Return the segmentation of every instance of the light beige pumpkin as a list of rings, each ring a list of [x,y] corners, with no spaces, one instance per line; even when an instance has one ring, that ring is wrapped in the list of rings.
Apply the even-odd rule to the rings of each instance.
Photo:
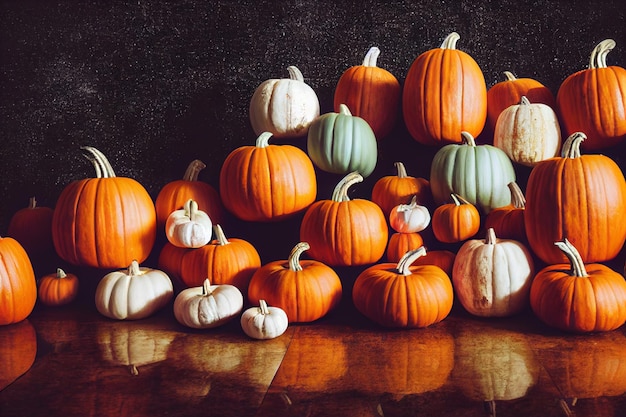
[[[389,219],[390,225],[396,232],[403,233],[417,233],[422,231],[428,227],[430,223],[431,217],[429,210],[426,206],[420,205],[417,201],[417,196],[413,196],[409,204],[400,204],[394,207],[389,214]]]
[[[275,338],[283,334],[288,329],[288,318],[286,312],[281,308],[273,306],[268,306],[266,300],[259,300],[259,307],[251,307],[244,311],[241,317],[240,322],[242,329],[249,337],[262,340]]]
[[[534,263],[528,249],[518,241],[497,238],[493,229],[489,228],[485,240],[473,239],[468,241],[463,244],[457,253],[453,267],[452,278],[454,289],[459,301],[470,314],[486,317],[504,317],[519,313],[529,305],[530,288],[534,274]]]
[[[183,208],[172,212],[168,217],[165,226],[166,232],[166,236],[169,242],[178,247],[189,248],[198,248],[203,246],[210,242],[212,235],[212,230],[213,224],[208,214],[198,208],[197,202],[192,199],[188,199]]]
[[[243,308],[243,296],[240,290],[235,286],[228,284],[211,285],[209,279],[205,279],[201,287],[193,287],[185,289],[178,294],[174,302],[174,315],[177,321],[183,325],[192,328],[200,329],[217,327],[231,320],[241,312]]]
[[[561,133],[558,118],[555,112],[550,106],[540,103],[532,103],[523,95],[520,103],[508,107],[500,113],[495,126],[494,135],[494,145],[504,151],[512,161],[527,166],[533,166],[540,161],[557,156],[561,147]]]

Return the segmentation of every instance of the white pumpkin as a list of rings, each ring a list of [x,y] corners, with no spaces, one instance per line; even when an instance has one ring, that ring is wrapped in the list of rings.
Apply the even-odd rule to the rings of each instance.
[[[177,296],[174,302],[174,313],[175,317],[179,323],[185,326],[198,329],[213,328],[224,324],[240,314],[243,308],[243,296],[240,290],[236,287],[229,284],[211,285],[209,280],[205,279],[201,287],[190,287],[180,292]]]
[[[249,337],[262,340],[275,338],[283,334],[288,327],[288,318],[286,312],[282,309],[278,307],[268,306],[266,301],[262,299],[259,302],[259,307],[252,307],[245,310],[241,317],[241,326],[243,330]]]
[[[422,231],[427,228],[431,220],[431,216],[427,207],[420,205],[417,201],[417,196],[413,196],[409,204],[399,204],[393,208],[389,215],[390,226],[398,233],[417,233]]]
[[[110,318],[121,320],[133,320],[148,317],[168,304],[174,296],[173,285],[168,275],[163,271],[140,266],[135,259],[126,270],[114,271],[105,275],[98,284],[95,294],[95,302],[97,310],[103,315]]]
[[[550,106],[540,103],[530,103],[526,97],[522,96],[520,104],[510,106],[501,112],[495,125],[493,139],[494,146],[503,150],[514,162],[531,167],[543,160],[557,156],[561,147],[561,133],[557,115]]]
[[[452,274],[453,287],[459,301],[470,314],[486,317],[503,317],[512,315],[520,312],[529,305],[530,288],[534,274],[534,263],[530,252],[522,243],[513,240],[497,238],[493,228],[488,228],[486,240],[474,239],[466,241],[458,251],[454,262]]]
[[[186,248],[198,248],[208,244],[212,237],[212,229],[213,225],[211,220],[207,213],[199,209],[196,201],[192,199],[188,199],[183,208],[172,212],[168,217],[166,221],[166,236],[169,242],[175,246]]]
[[[296,66],[288,66],[289,79],[269,79],[259,85],[252,96],[249,108],[249,116],[252,127],[257,136],[264,132],[271,132],[276,138],[290,138],[303,136],[307,134],[309,126],[320,114],[320,106],[318,97],[314,90],[305,82],[302,74]]]

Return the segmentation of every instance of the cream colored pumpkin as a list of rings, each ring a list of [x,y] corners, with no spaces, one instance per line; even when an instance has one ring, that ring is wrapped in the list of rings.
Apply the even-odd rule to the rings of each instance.
[[[259,85],[252,96],[249,108],[249,116],[252,127],[257,136],[264,132],[271,132],[276,138],[289,138],[303,136],[307,134],[309,126],[320,114],[320,106],[318,97],[314,90],[305,82],[302,74],[296,66],[288,66],[289,79],[270,79],[263,82]]]
[[[241,312],[243,308],[243,296],[240,290],[236,287],[229,284],[211,285],[209,280],[206,278],[201,287],[193,287],[185,289],[179,293],[174,302],[174,313],[175,317],[179,323],[187,327],[200,329],[217,327],[231,320]]]
[[[430,213],[427,207],[418,204],[416,195],[413,197],[409,204],[401,204],[394,207],[389,214],[389,219],[390,225],[397,233],[417,233],[422,231],[427,228],[430,223],[431,217]]]
[[[452,279],[455,292],[459,301],[470,314],[486,317],[504,317],[518,313],[529,305],[530,288],[534,274],[534,264],[529,250],[521,243],[517,241],[497,238],[493,228],[489,228],[485,240],[474,239],[466,241],[458,251],[453,266]]]
[[[185,204],[183,208],[172,212],[168,217],[166,223],[166,236],[169,242],[178,247],[189,248],[198,248],[204,246],[211,240],[212,234],[212,221],[206,212],[198,209],[198,203],[190,198]]]
[[[103,315],[110,318],[121,320],[133,320],[148,317],[168,304],[174,296],[173,285],[168,275],[163,271],[140,266],[135,259],[126,270],[114,271],[105,275],[98,284],[95,294],[95,302],[97,310]]]
[[[241,317],[241,326],[244,332],[250,337],[256,339],[273,339],[283,334],[288,329],[288,318],[286,313],[282,308],[268,306],[265,300],[261,299],[259,303],[259,307],[252,307],[245,310]]]
[[[558,155],[561,145],[561,133],[557,115],[550,106],[540,103],[530,103],[526,97],[522,96],[520,104],[510,106],[502,111],[497,120],[494,131],[493,145],[503,150],[514,162],[527,166],[533,166],[541,161]]]

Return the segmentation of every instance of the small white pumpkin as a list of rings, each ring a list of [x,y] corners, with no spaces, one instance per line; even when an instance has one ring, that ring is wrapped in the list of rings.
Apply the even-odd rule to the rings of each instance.
[[[211,240],[212,234],[212,221],[206,212],[199,210],[197,202],[192,199],[188,199],[183,208],[172,212],[168,217],[166,221],[166,237],[171,244],[178,247],[189,248],[198,248],[204,246]]]
[[[241,326],[243,330],[249,337],[262,340],[275,338],[283,334],[288,327],[288,318],[286,312],[282,309],[278,307],[268,306],[266,301],[262,299],[259,302],[259,307],[252,307],[245,310],[241,317]]]
[[[466,241],[459,249],[455,258],[452,274],[453,287],[458,299],[464,308],[471,314],[484,317],[503,317],[512,315],[520,312],[529,305],[530,288],[534,274],[534,263],[530,251],[520,242],[508,239],[498,239],[493,228],[489,228],[485,240],[475,239]]]
[[[198,329],[213,328],[224,324],[240,314],[243,308],[243,296],[240,290],[236,287],[229,284],[211,285],[209,279],[205,279],[201,287],[191,287],[184,290],[179,293],[174,302],[174,313],[175,317],[179,323],[185,326]]]
[[[417,201],[417,196],[413,196],[409,204],[399,204],[393,208],[389,215],[390,226],[398,233],[417,233],[422,231],[427,228],[431,220],[431,216],[427,207],[420,205]]]
[[[95,294],[95,302],[97,310],[103,315],[110,318],[121,320],[133,320],[148,317],[168,304],[173,297],[173,285],[168,275],[161,270],[144,267],[140,267],[137,261],[133,260],[127,270],[114,271],[105,275],[98,284]]]

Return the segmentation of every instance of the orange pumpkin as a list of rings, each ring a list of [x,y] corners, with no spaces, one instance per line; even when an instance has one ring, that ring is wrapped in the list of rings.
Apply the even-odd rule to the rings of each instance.
[[[526,201],[523,193],[519,186],[515,181],[508,184],[511,194],[511,204],[500,208],[496,208],[489,212],[485,218],[485,229],[493,228],[497,236],[501,238],[517,240],[524,243],[527,241],[526,236],[524,217],[524,213]]]
[[[589,66],[568,76],[560,86],[556,98],[562,122],[564,133],[568,135],[581,131],[589,137],[582,145],[585,149],[595,150],[607,148],[623,141],[626,136],[626,69],[619,66],[608,66],[606,61],[607,55],[616,45],[615,40],[607,39],[598,44],[592,51],[590,58]]]
[[[134,260],[141,262],[149,256],[155,242],[157,229],[155,207],[151,197],[144,187],[134,179],[116,176],[108,160],[100,151],[92,147],[82,147],[95,167],[97,177],[74,181],[65,187],[58,198],[52,221],[52,235],[55,248],[61,259],[75,265],[109,269],[126,267]]]
[[[311,260],[300,261],[300,255],[311,247],[305,242],[300,242],[292,250],[287,260],[274,261],[264,265],[255,272],[250,281],[248,289],[248,299],[254,305],[264,299],[269,304],[282,309],[286,312],[290,323],[299,322],[312,322],[324,316],[339,304],[342,294],[342,286],[340,278],[333,269],[319,261]]]
[[[157,268],[166,272],[169,276],[180,280],[181,278],[182,265],[185,254],[191,250],[188,248],[178,247],[168,242],[166,242],[161,249],[157,261]],[[193,287],[197,285],[189,285]]]
[[[35,197],[30,197],[28,206],[19,210],[11,217],[7,231],[7,235],[17,240],[27,252],[32,261],[34,260],[49,256],[54,253],[54,248],[52,238],[52,226],[53,208],[42,206],[38,206]]]
[[[264,132],[259,135],[255,146],[243,146],[236,149],[229,154],[223,164],[220,173],[220,193],[225,207],[240,219],[248,221],[267,221],[280,220],[302,211],[315,201],[317,190],[316,176],[313,164],[306,153],[293,145],[269,145],[270,132]]]
[[[2,358],[2,365],[0,368],[0,391],[24,374],[31,368],[35,360],[37,351],[37,334],[32,324],[26,319],[21,322],[0,328],[0,358]]]
[[[361,65],[351,67],[344,72],[339,79],[335,89],[334,98],[334,112],[339,112],[341,104],[345,104],[351,111],[352,115],[363,118],[369,124],[378,140],[387,136],[393,128],[397,119],[400,106],[400,84],[396,77],[388,71],[375,65],[381,49],[372,46],[367,53]]]
[[[397,263],[408,251],[416,249],[423,245],[423,237],[418,233],[393,233],[390,237],[387,247],[386,256],[387,261]]]
[[[477,208],[459,195],[455,194],[451,194],[454,203],[443,204],[434,211],[431,224],[433,232],[437,240],[444,243],[456,243],[464,241],[476,235],[480,228],[480,215]]]
[[[15,239],[8,237],[0,238],[0,325],[5,325],[20,322],[29,316],[35,305],[37,297],[37,286],[33,269],[29,258],[25,250]]]
[[[357,278],[353,286],[352,296],[354,304],[358,311],[371,320],[385,327],[414,328],[426,327],[441,321],[447,317],[451,310],[453,302],[453,289],[449,276],[439,267],[432,265],[423,265],[411,266],[415,260],[426,253],[426,248],[422,247],[406,253],[398,263],[385,263],[373,265],[362,272]]]
[[[460,143],[461,132],[466,131],[476,138],[482,131],[487,118],[487,88],[482,70],[470,55],[455,48],[460,36],[454,31],[445,38],[440,48],[432,49],[420,54],[411,65],[405,79],[402,100],[402,105],[404,120],[409,132],[414,139],[423,145],[439,146],[451,143]]]
[[[331,266],[353,266],[373,263],[381,259],[384,254],[388,238],[388,228],[386,218],[378,205],[366,199],[350,199],[347,192],[353,184],[363,181],[363,177],[357,172],[352,172],[344,177],[336,186],[333,193],[332,199],[317,201],[308,208],[302,220],[300,230],[300,240],[310,243],[309,255],[313,258]]]
[[[553,109],[556,109],[556,101],[554,95],[550,89],[540,82],[531,78],[516,78],[514,74],[509,71],[504,71],[505,80],[497,83],[490,87],[487,92],[487,112],[488,122],[493,132],[498,118],[501,112],[509,107],[520,103],[522,96],[526,96],[529,101],[533,103],[541,103],[547,105]]]
[[[172,181],[163,186],[156,197],[155,204],[158,226],[160,230],[163,230],[168,217],[172,212],[183,207],[190,198],[198,204],[198,208],[207,213],[213,222],[217,224],[223,224],[225,217],[224,207],[221,201],[220,196],[216,189],[208,183],[198,180],[199,173],[207,166],[201,161],[196,159],[189,164],[182,179]]]
[[[230,284],[238,288],[243,294],[247,293],[249,282],[253,274],[261,265],[261,260],[259,254],[252,244],[245,240],[237,238],[227,239],[220,225],[215,225],[214,230],[215,238],[208,244],[200,248],[187,250],[184,254],[180,264],[180,279],[189,287],[201,287],[206,278],[210,276],[212,285]]]
[[[393,208],[399,204],[407,204],[414,195],[417,202],[424,206],[428,206],[432,205],[432,196],[429,181],[423,178],[418,178],[408,175],[405,166],[402,162],[395,162],[394,165],[397,171],[396,175],[384,176],[376,181],[372,189],[372,193],[371,200],[379,206],[387,216]]]
[[[533,168],[529,176],[526,188],[525,229],[530,248],[540,259],[549,264],[565,262],[565,255],[554,246],[554,242],[567,238],[578,250],[584,262],[601,262],[613,259],[620,251],[626,240],[626,223],[623,218],[626,205],[626,180],[618,165],[609,156],[599,155],[580,155],[580,144],[587,136],[579,132],[570,136],[564,143],[561,156],[541,162]]]
[[[61,268],[57,268],[56,274],[48,274],[41,277],[38,283],[38,298],[44,305],[51,306],[61,306],[72,302],[78,296],[79,284],[78,277],[74,274],[67,274]]]
[[[603,264],[597,263],[585,264],[575,246],[566,239],[554,243],[568,258],[569,264],[557,263],[543,268],[535,277],[531,285],[530,296],[531,308],[538,318],[548,325],[565,331],[578,333],[610,331],[622,326],[626,321],[626,281],[623,276]]]

